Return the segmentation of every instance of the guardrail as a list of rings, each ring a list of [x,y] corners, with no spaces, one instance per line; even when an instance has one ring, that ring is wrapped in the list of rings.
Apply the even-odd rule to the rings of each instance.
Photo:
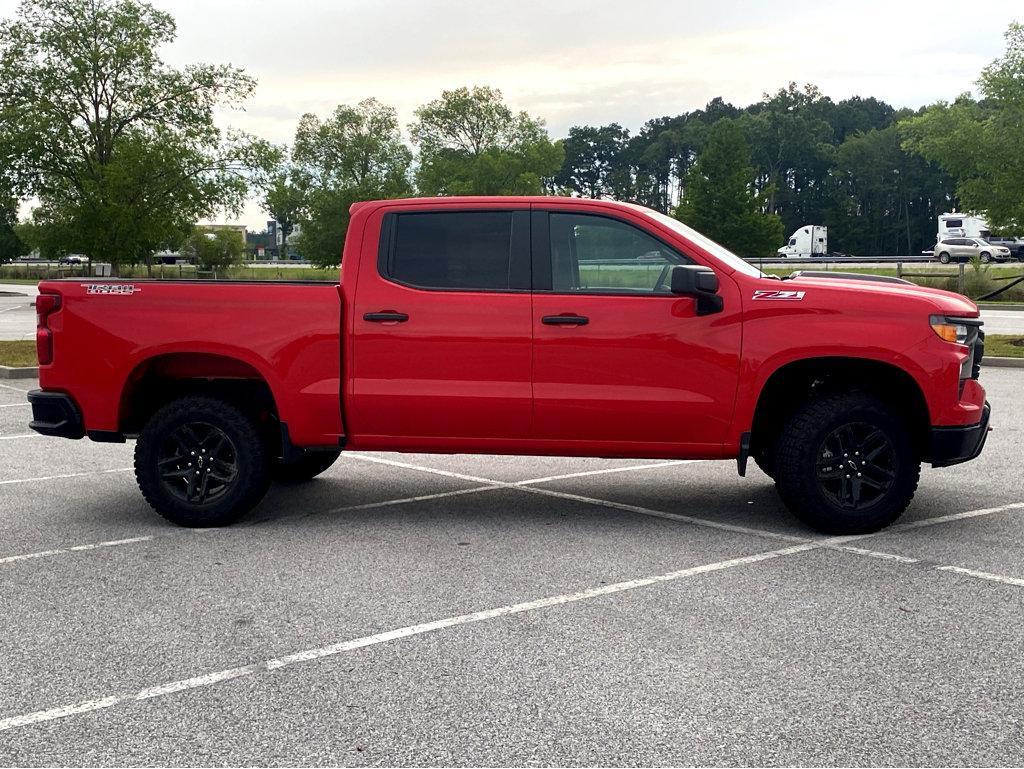
[[[770,265],[825,265],[825,271],[829,271],[829,265],[854,265],[873,264],[895,266],[896,277],[900,279],[912,277],[925,278],[956,278],[958,293],[965,294],[965,269],[971,263],[962,261],[950,263],[942,266],[955,268],[955,272],[942,272],[933,270],[926,272],[907,272],[904,268],[903,264],[934,264],[938,261],[932,256],[923,255],[921,256],[883,256],[869,257],[835,256],[804,258],[784,258],[746,259],[757,266]]]

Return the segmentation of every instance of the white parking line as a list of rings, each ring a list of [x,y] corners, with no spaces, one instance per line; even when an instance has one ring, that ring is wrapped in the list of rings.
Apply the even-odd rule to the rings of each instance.
[[[209,686],[258,672],[275,670],[298,663],[322,659],[362,648],[449,628],[605,596],[778,558],[822,547],[820,543],[805,543],[775,550],[684,569],[664,574],[605,585],[578,592],[557,595],[395,629],[326,646],[305,650],[252,665],[232,668],[143,689],[127,695],[102,697],[71,705],[0,719],[0,732],[16,728],[109,708],[122,704],[169,695],[177,692]]]
[[[27,402],[23,403],[5,404],[0,404],[0,408],[26,408],[31,406],[31,404]]]
[[[1024,579],[1016,578],[955,566],[937,566],[935,570],[950,572],[981,579],[1022,587],[1024,587]]]
[[[815,542],[830,550],[839,550],[877,559],[910,564],[920,561],[907,556],[842,544],[890,533],[937,525],[945,523],[1020,509],[1024,509],[1024,502],[945,515],[892,526],[872,534],[827,539],[803,537],[749,527],[740,526],[623,503],[548,489],[534,488],[531,484],[557,479],[564,479],[604,473],[665,467],[685,463],[680,461],[621,467],[598,471],[591,471],[509,483],[495,480],[460,474],[420,465],[353,453],[352,458],[480,482],[489,482],[497,487],[513,489],[655,517],[683,522],[702,527],[790,542],[805,543]]]
[[[21,561],[46,557],[63,554],[93,550],[153,540],[153,536],[138,537],[72,546],[64,548],[10,556],[0,558],[0,564],[6,564]]]
[[[12,390],[26,395],[29,391],[24,389],[1,383],[0,384],[0,388]]]
[[[28,434],[21,434],[9,436],[0,436],[0,440],[12,440],[25,439],[45,437],[38,433],[30,433]]]
[[[90,471],[39,477],[4,480],[0,480],[0,485],[5,485],[26,483],[62,479],[83,477],[116,473],[131,471],[133,468],[127,467],[96,471]]]

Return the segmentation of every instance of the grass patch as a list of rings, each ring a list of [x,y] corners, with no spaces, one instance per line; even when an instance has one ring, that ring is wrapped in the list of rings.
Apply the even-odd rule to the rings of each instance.
[[[985,357],[1001,357],[1024,358],[1024,336],[1020,335],[986,335],[985,342]]]
[[[33,367],[37,365],[36,344],[34,340],[18,340],[14,341],[0,341],[0,365],[15,367]]]

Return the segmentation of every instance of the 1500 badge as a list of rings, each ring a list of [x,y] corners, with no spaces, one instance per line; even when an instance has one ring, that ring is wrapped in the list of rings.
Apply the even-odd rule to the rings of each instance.
[[[799,301],[803,299],[805,295],[805,291],[783,290],[755,290],[753,296],[753,300]]]
[[[131,284],[82,284],[86,289],[86,294],[119,295],[129,295],[142,290]]]

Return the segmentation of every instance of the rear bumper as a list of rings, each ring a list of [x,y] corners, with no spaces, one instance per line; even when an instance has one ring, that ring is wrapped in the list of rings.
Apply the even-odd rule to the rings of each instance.
[[[986,400],[983,410],[981,421],[974,425],[950,427],[933,427],[931,438],[931,463],[933,467],[943,467],[969,461],[977,457],[983,449],[988,434],[991,408]]]
[[[43,435],[79,439],[85,435],[81,413],[71,397],[64,393],[48,392],[41,390],[33,390],[28,393],[28,400],[32,407],[33,418],[29,425],[31,429]]]

